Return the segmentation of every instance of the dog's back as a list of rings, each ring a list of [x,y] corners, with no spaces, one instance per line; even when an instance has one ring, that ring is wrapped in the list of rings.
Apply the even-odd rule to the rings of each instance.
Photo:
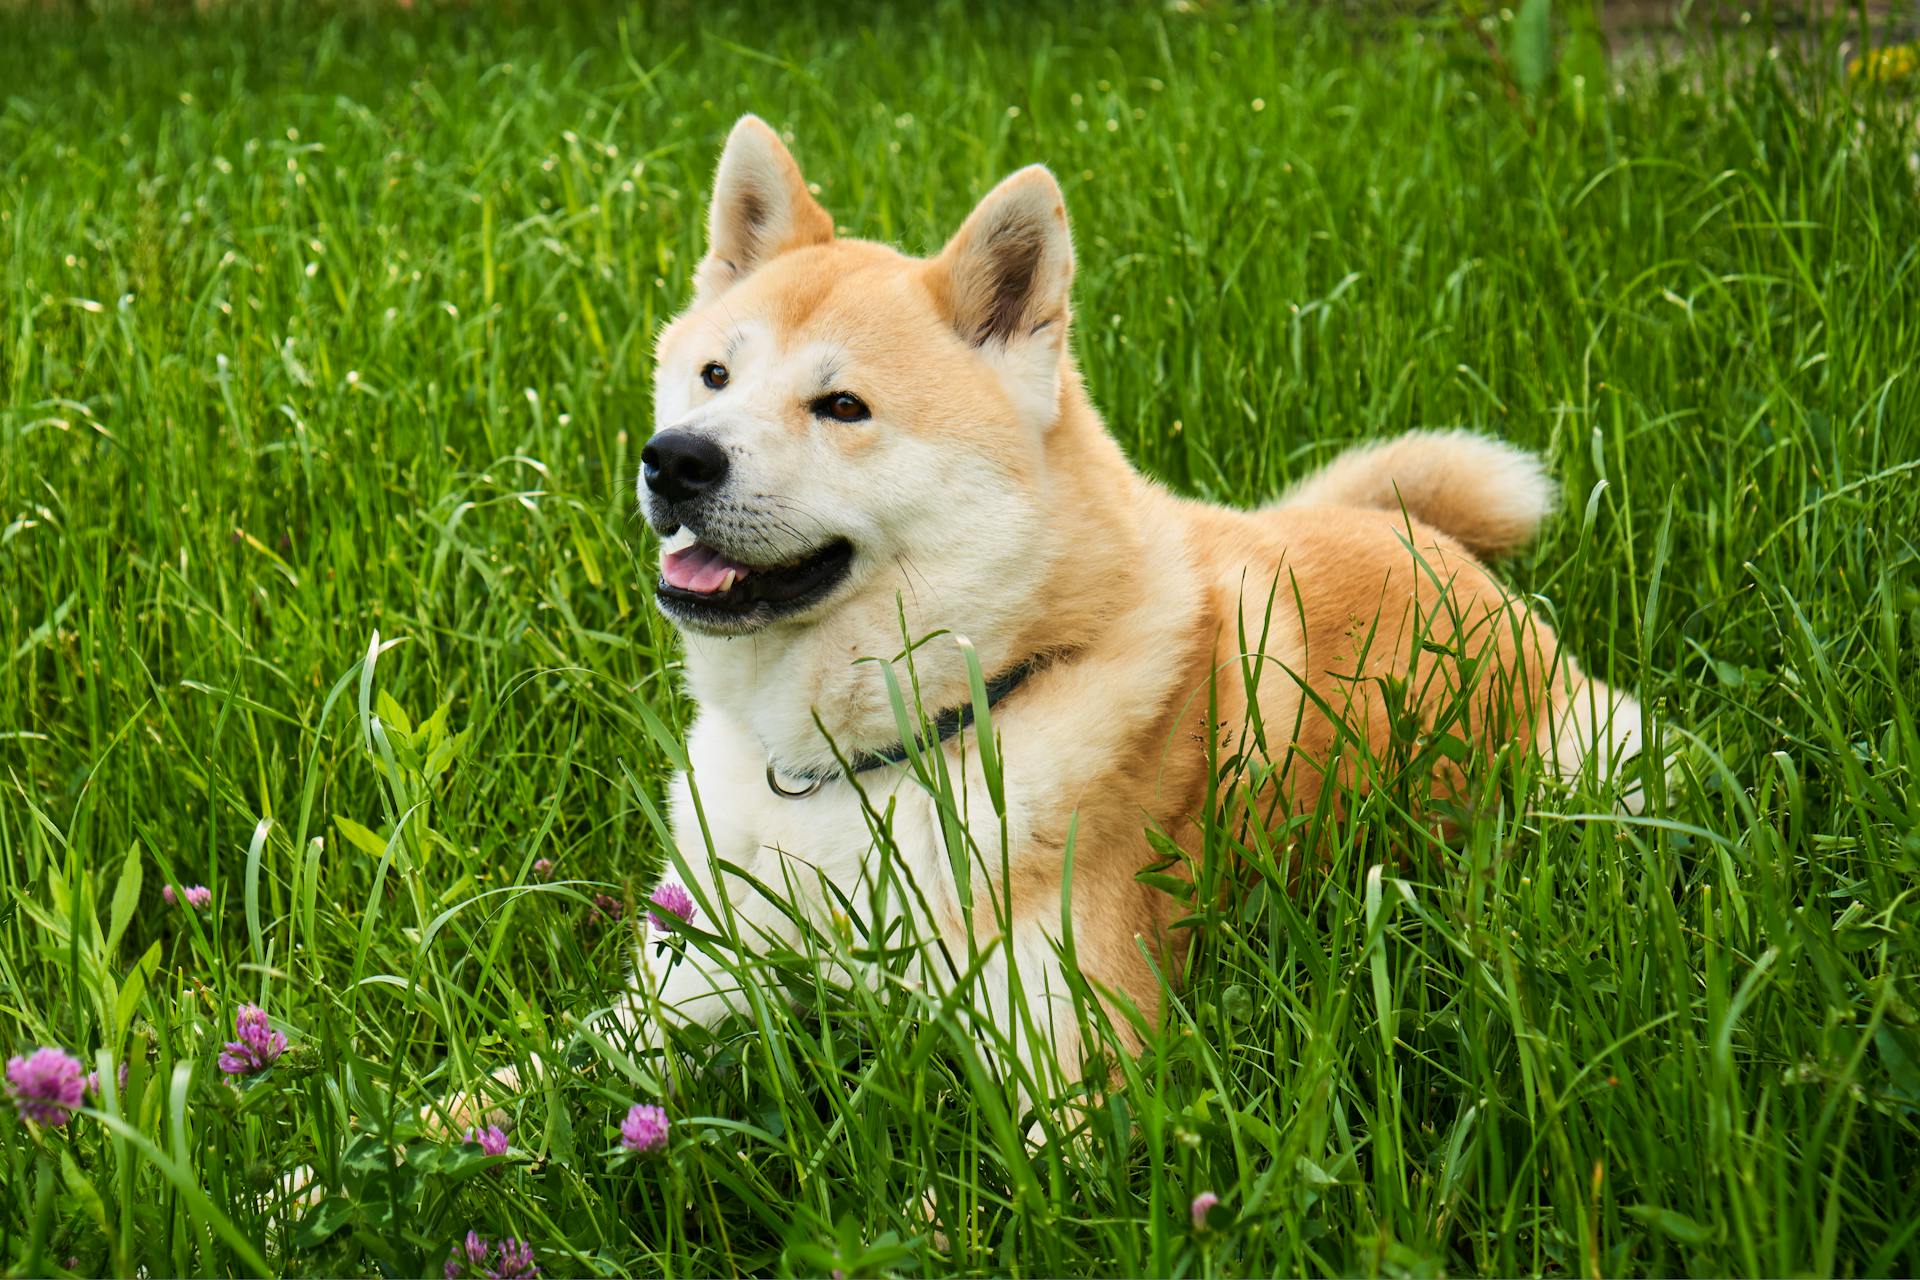
[[[1271,616],[1267,611],[1268,583],[1248,584],[1238,623],[1241,632],[1257,636],[1279,616],[1299,635],[1295,683],[1306,682],[1303,735],[1331,755],[1343,734],[1330,723],[1336,717],[1375,753],[1383,752],[1392,714],[1385,704],[1387,679],[1414,677],[1407,693],[1423,727],[1430,730],[1467,683],[1476,685],[1465,706],[1468,734],[1490,751],[1503,740],[1531,742],[1567,780],[1589,771],[1603,781],[1640,749],[1643,716],[1635,699],[1585,675],[1546,625],[1478,562],[1525,546],[1556,503],[1556,491],[1537,455],[1468,431],[1419,431],[1347,450],[1249,519],[1279,551]]]

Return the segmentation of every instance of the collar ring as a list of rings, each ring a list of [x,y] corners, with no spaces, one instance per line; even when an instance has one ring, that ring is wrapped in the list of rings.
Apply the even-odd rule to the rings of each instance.
[[[782,785],[773,764],[770,760],[766,767],[765,777],[769,788],[775,795],[789,799],[799,799],[808,797],[818,792],[828,779],[824,777],[812,777],[804,780],[804,785],[797,789],[788,789]]]

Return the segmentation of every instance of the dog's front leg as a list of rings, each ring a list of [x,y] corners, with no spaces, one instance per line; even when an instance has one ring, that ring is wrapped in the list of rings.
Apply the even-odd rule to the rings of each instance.
[[[663,879],[683,881],[696,906],[689,933],[678,934],[657,928],[644,917],[626,996],[615,1006],[614,1017],[635,1051],[651,1053],[662,1049],[667,1027],[714,1026],[731,1014],[750,1012],[757,994],[752,985],[752,959],[757,953],[796,941],[794,923],[754,887],[754,880],[766,877],[775,858],[768,849],[763,807],[768,797],[763,776],[747,767],[738,731],[704,716],[689,734],[689,751],[698,763],[702,805],[687,774],[677,775],[666,789],[676,850],[663,871]]]
[[[752,992],[741,976],[742,963],[722,961],[694,941],[671,941],[650,930],[637,952],[628,995],[615,1011],[622,1025],[629,1032],[635,1048],[651,1051],[662,1047],[662,1031],[667,1027],[713,1026],[730,1014],[748,1011]]]
[[[1006,1082],[1016,1119],[1031,1110],[1036,1113],[1026,1132],[1029,1144],[1046,1145],[1051,1128],[1066,1133],[1077,1123],[1075,1107],[1067,1100],[1086,1073],[1086,1050],[1081,1014],[1055,944],[1036,921],[1015,925],[1010,938],[991,941],[992,952],[980,967],[972,1003],[980,1028],[982,1045]]]

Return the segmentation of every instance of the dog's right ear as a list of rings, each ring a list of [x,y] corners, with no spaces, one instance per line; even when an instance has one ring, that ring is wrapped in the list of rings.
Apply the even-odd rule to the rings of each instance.
[[[716,296],[778,254],[796,248],[829,242],[833,237],[833,220],[811,195],[795,161],[774,130],[756,115],[744,115],[731,131],[718,164],[708,216],[708,252],[695,274],[696,295],[702,302]]]
[[[1061,370],[1066,347],[1074,257],[1062,193],[1051,172],[1034,164],[1011,175],[986,195],[939,255],[928,264],[927,281],[936,304],[958,335],[996,367],[1022,419],[1042,429],[1059,419]]]
[[[1013,346],[1050,328],[1053,343],[1063,342],[1074,262],[1063,197],[1054,177],[1044,166],[1030,165],[1007,178],[984,197],[933,264],[936,292],[957,331],[975,347]]]

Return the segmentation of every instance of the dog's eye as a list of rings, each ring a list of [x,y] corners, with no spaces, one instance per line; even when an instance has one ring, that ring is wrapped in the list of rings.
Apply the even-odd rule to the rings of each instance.
[[[841,422],[857,422],[871,417],[869,408],[858,396],[842,392],[821,397],[813,403],[812,410],[817,416],[828,417]]]
[[[710,362],[701,369],[701,379],[708,388],[717,391],[722,389],[728,385],[729,373],[725,366],[717,362]]]

